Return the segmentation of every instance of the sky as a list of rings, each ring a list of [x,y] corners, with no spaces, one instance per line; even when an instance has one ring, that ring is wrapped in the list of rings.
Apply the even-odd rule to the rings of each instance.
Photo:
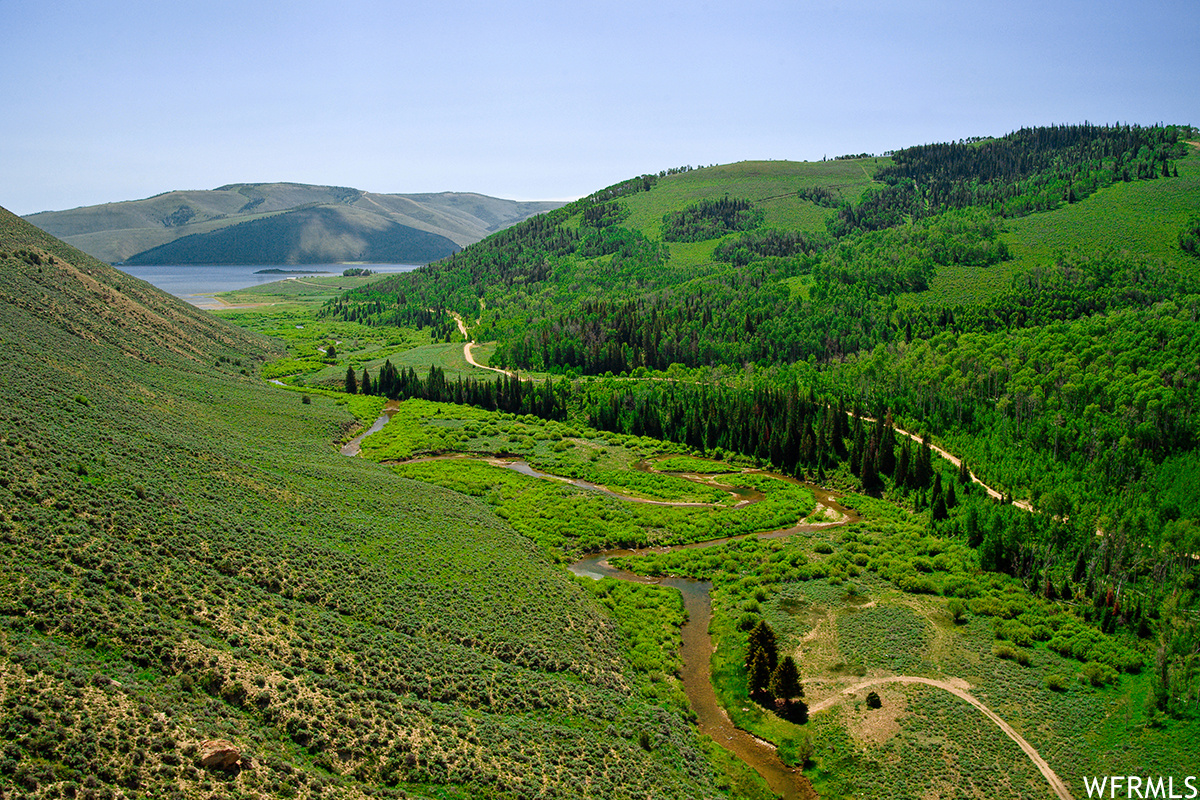
[[[0,205],[20,215],[139,198],[177,189],[209,189],[230,183],[291,181],[397,193],[468,191],[517,200],[570,200],[636,175],[674,167],[769,159],[801,161],[1004,133],[1028,126],[1077,122],[1200,125],[1200,3],[1195,0],[810,0],[718,2],[668,0],[556,2],[217,0],[194,3],[57,0],[0,0]]]

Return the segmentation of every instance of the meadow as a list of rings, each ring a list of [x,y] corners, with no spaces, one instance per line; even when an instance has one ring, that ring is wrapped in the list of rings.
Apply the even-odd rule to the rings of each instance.
[[[973,554],[956,541],[927,534],[922,516],[867,497],[847,496],[842,504],[856,508],[863,518],[848,525],[818,529],[783,540],[745,539],[708,549],[686,550],[619,559],[620,567],[649,575],[688,575],[713,582],[713,680],[725,708],[738,725],[776,744],[799,765],[811,745],[813,756],[806,771],[821,796],[962,797],[1053,797],[1045,778],[994,724],[948,692],[923,685],[883,684],[875,687],[883,701],[880,710],[865,706],[866,689],[838,701],[842,689],[867,680],[909,675],[958,683],[1026,737],[1078,797],[1083,791],[1082,776],[1114,772],[1182,774],[1200,741],[1200,732],[1190,722],[1159,717],[1151,712],[1150,687],[1139,658],[1152,658],[1152,642],[1094,636],[1094,656],[1125,667],[1100,680],[1094,664],[1055,649],[1056,634],[1078,631],[1080,608],[1074,601],[1052,603],[1031,597],[1023,586],[1005,576],[979,572]],[[807,704],[835,702],[800,726],[781,719],[748,699],[745,666],[747,632],[759,618],[772,625],[782,653],[792,654],[800,666]],[[934,583],[916,592],[903,590],[912,576],[926,576]]]

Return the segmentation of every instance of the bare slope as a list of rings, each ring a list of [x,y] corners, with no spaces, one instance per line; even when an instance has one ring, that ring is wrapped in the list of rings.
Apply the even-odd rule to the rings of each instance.
[[[472,193],[378,194],[350,188],[284,183],[232,184],[212,190],[175,191],[140,200],[32,214],[25,219],[104,261],[114,264],[130,260],[136,255],[184,237],[209,234],[232,225],[314,208],[337,209],[340,213],[333,226],[317,224],[310,216],[283,223],[299,237],[313,243],[305,254],[328,262],[366,260],[359,257],[383,230],[394,241],[400,228],[410,240],[424,243],[426,250],[416,249],[406,261],[419,262],[432,242],[438,242],[445,254],[480,239],[490,233],[562,204],[553,202],[515,202]],[[258,263],[246,257],[237,263]],[[301,263],[293,259],[280,263]]]

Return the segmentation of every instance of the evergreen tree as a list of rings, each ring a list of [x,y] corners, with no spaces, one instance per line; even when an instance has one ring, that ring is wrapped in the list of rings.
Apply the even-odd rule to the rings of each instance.
[[[772,672],[768,686],[769,693],[778,700],[786,700],[803,697],[804,693],[800,682],[798,669],[792,656],[788,655],[783,658]]]
[[[910,485],[911,479],[911,454],[907,436],[902,443],[894,474],[894,483],[897,488],[906,488]]]
[[[976,504],[972,503],[968,505],[963,527],[967,538],[967,545],[973,549],[979,547],[983,540],[983,527],[980,522]]]
[[[887,415],[886,422],[881,429],[877,449],[878,456],[877,463],[879,473],[889,476],[893,476],[896,469],[896,460],[894,448],[895,440],[894,427],[890,411]]]
[[[755,649],[761,649],[767,658],[768,670],[773,671],[777,665],[778,655],[776,637],[771,627],[764,621],[760,620],[751,631],[749,636],[748,655],[753,654]]]
[[[361,394],[368,395],[373,394],[373,387],[367,370],[365,366],[361,377],[360,390]]]
[[[748,692],[751,698],[758,699],[766,695],[772,671],[768,663],[769,659],[765,651],[760,647],[752,647],[747,662],[747,676]]]
[[[943,492],[941,478],[941,472],[934,474],[934,477],[930,497],[931,519],[935,521],[943,520],[948,517],[947,504]]]
[[[874,442],[868,444],[866,452],[863,456],[861,471],[861,479],[864,492],[877,495],[882,490],[883,486],[878,465],[878,454]]]
[[[348,365],[345,378],[345,384],[344,389],[346,393],[354,394],[358,392],[358,386],[356,376],[352,365]]]
[[[932,460],[932,454],[929,434],[924,434],[921,445],[917,450],[915,469],[913,469],[913,483],[915,488],[928,488],[933,477]]]

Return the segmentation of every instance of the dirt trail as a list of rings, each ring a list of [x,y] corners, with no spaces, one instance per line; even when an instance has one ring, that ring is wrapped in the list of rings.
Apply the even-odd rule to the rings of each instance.
[[[847,699],[861,690],[874,686],[891,683],[920,683],[947,691],[969,703],[981,712],[993,722],[1023,750],[1047,780],[1055,794],[1062,800],[1075,800],[1066,785],[1056,774],[1033,746],[1005,721],[965,690],[969,685],[962,681],[952,682],[942,681],[916,676],[893,676],[864,681],[845,688],[838,693],[815,704],[809,710],[810,715],[824,711]]]
[[[597,578],[604,574],[626,580],[672,585],[683,593],[690,614],[684,630],[683,663],[685,690],[694,709],[705,712],[698,721],[699,726],[761,774],[782,797],[814,800],[817,796],[804,776],[783,765],[775,754],[774,747],[736,727],[716,700],[711,681],[709,658],[714,649],[707,629],[711,610],[709,596],[710,584],[689,579],[646,578],[613,569],[606,560],[613,555],[636,555],[639,551],[618,550],[594,554],[571,565],[570,570],[578,575]],[[1042,773],[1060,800],[1075,800],[1066,786],[1032,745],[1005,721],[967,692],[969,684],[959,679],[944,681],[916,676],[892,676],[872,679],[839,689],[836,693],[810,707],[809,715],[825,711],[868,687],[892,683],[920,683],[947,691],[969,703],[985,715],[1021,748]],[[842,508],[823,490],[812,487],[818,496],[817,508],[832,510],[839,519],[817,523],[800,523],[795,527],[759,535],[761,539],[789,535],[799,530],[843,525],[857,517]],[[344,455],[357,455],[357,446],[370,431],[366,431],[342,449]],[[727,540],[722,539],[672,547],[665,550],[714,546]],[[505,459],[492,458],[484,460],[511,467],[514,463]],[[422,461],[449,458],[436,456],[413,460]],[[377,422],[377,426],[391,415],[386,413]],[[815,629],[803,640],[807,641],[815,636]],[[616,496],[636,503],[635,498]],[[549,475],[540,475],[547,478],[565,479]],[[390,403],[387,412],[396,411]],[[464,323],[455,316],[462,330]]]
[[[510,377],[515,374],[510,371],[492,367],[481,364],[474,359],[472,349],[477,343],[469,340],[464,345],[464,359],[473,366],[506,375]],[[973,473],[968,470],[971,481],[983,487],[990,497],[999,500],[1003,499],[1002,493],[986,484]],[[944,449],[931,443],[930,449],[956,467],[961,467],[961,460]],[[454,318],[461,333],[466,339],[468,332],[465,323],[461,316],[455,312],[450,311],[446,312]],[[918,434],[895,427],[896,432],[908,437],[919,443],[923,440]],[[1023,500],[1013,501],[1013,505],[1028,511],[1033,512],[1032,504]],[[863,415],[861,419],[865,422],[876,422],[874,418]],[[675,379],[663,379],[673,383]],[[853,417],[853,412],[846,412]]]
[[[510,371],[498,368],[494,368],[477,362],[473,356],[472,350],[477,343],[472,340],[468,340],[464,345],[463,352],[465,360],[471,365],[478,368],[499,373],[511,377],[515,374]],[[455,312],[449,311],[447,313],[454,319],[458,327],[464,338],[468,338],[468,331],[464,321],[460,315]]]
[[[953,455],[944,449],[930,442],[930,449],[956,467],[961,467],[961,459]],[[1001,493],[986,484],[968,469],[971,481],[978,484],[984,488],[990,497],[999,500],[1003,499]],[[910,438],[918,443],[922,443],[922,438],[919,434],[894,427],[895,431]],[[1027,511],[1033,512],[1032,504],[1023,500],[1013,501],[1013,505]],[[859,417],[865,422],[876,422],[875,418],[864,416]],[[846,412],[853,418],[853,412]]]

